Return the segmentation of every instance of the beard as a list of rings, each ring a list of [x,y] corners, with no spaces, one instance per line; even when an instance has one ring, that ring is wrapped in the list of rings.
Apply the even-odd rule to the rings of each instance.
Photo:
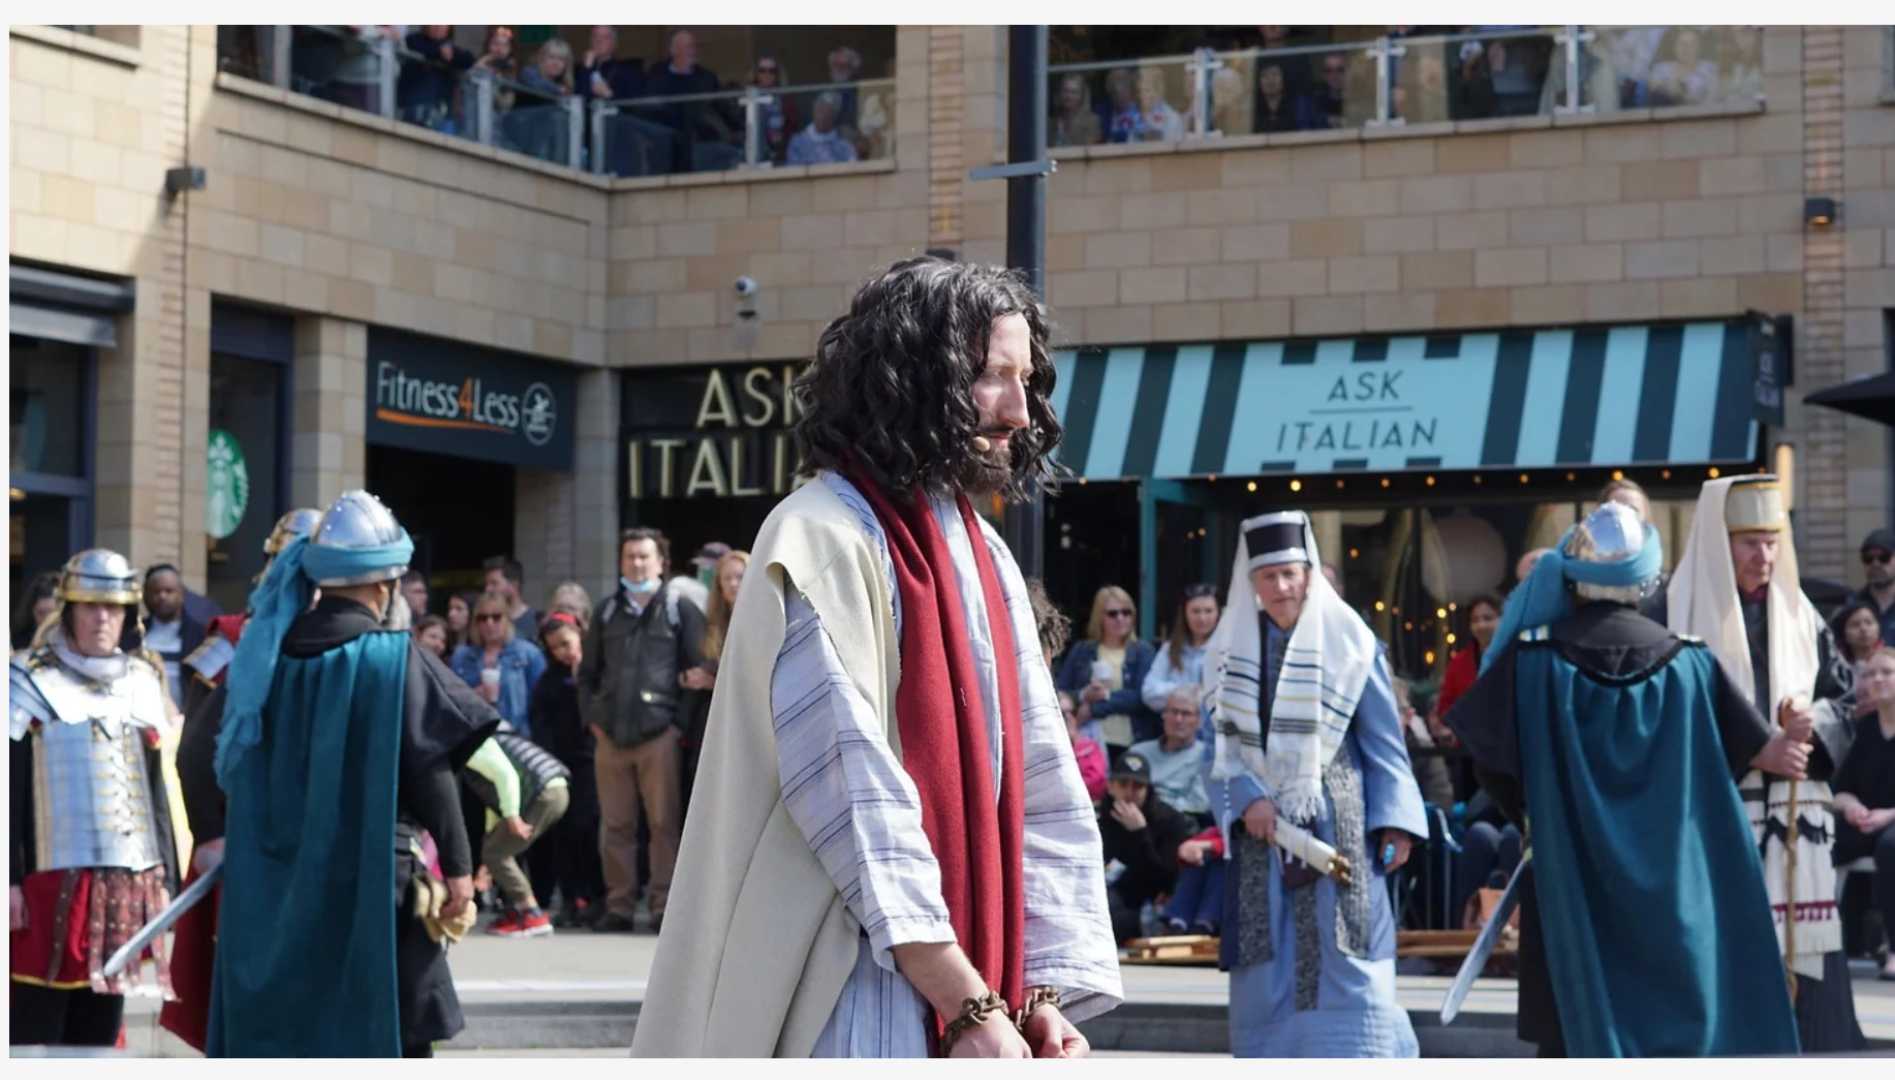
[[[1013,479],[1012,441],[1008,445],[991,449],[983,453],[972,449],[957,470],[956,482],[961,492],[970,496],[989,496],[1004,489]]]

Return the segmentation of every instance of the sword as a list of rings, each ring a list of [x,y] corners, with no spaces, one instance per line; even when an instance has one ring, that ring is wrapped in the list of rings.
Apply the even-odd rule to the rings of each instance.
[[[220,880],[223,867],[221,863],[188,886],[161,912],[111,956],[102,969],[103,976],[108,979],[116,976],[183,915],[207,896]]]
[[[1457,1017],[1474,981],[1484,968],[1498,941],[1501,928],[1507,923],[1519,900],[1519,888],[1523,872],[1530,859],[1530,852],[1522,857],[1492,915],[1477,937],[1473,946],[1448,990],[1440,1014],[1441,1023],[1446,1026]]]

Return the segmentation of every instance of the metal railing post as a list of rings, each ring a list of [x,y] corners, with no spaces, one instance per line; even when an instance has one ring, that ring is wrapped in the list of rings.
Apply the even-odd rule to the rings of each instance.
[[[268,69],[264,74],[265,81],[285,90],[291,83],[291,54],[293,27],[286,25],[272,25],[259,28],[259,33],[265,36],[264,48],[259,50],[267,59]]]
[[[1376,125],[1385,125],[1391,122],[1391,103],[1392,97],[1390,78],[1392,69],[1390,40],[1385,36],[1377,39],[1369,50],[1374,59],[1376,68],[1376,104],[1375,117],[1372,123]]]
[[[489,146],[494,145],[494,105],[495,83],[490,72],[483,70],[473,73],[475,96],[474,121],[474,134],[477,142]]]
[[[583,169],[585,164],[584,145],[584,100],[576,94],[562,96],[561,105],[565,109],[568,121],[568,135],[566,164],[575,169]]]
[[[378,62],[378,100],[376,112],[385,118],[393,119],[396,115],[397,84],[399,75],[399,62],[395,41],[382,33],[375,39],[374,49]]]
[[[762,126],[761,107],[772,100],[774,95],[762,94],[755,86],[745,87],[743,102],[745,120],[744,161],[746,167],[756,168],[762,160]]]
[[[1193,131],[1200,135],[1209,135],[1212,112],[1211,94],[1213,74],[1222,66],[1212,50],[1205,46],[1194,50],[1193,58],[1186,66],[1195,82],[1196,90],[1193,101]]]
[[[613,108],[600,101],[592,101],[590,115],[592,153],[590,163],[590,171],[596,175],[602,175],[605,171],[605,157],[606,121],[608,114],[608,108]]]

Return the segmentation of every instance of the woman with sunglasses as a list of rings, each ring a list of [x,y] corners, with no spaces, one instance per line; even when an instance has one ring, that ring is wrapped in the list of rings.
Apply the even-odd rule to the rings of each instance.
[[[790,95],[781,92],[781,88],[788,85],[788,76],[781,62],[773,55],[765,54],[758,58],[754,67],[752,85],[770,94],[768,102],[760,106],[760,119],[762,123],[766,150],[771,161],[782,165],[790,138],[801,126],[795,102]]]
[[[1208,642],[1218,623],[1220,608],[1213,584],[1198,583],[1186,587],[1174,616],[1167,641],[1158,648],[1153,664],[1141,687],[1142,698],[1147,707],[1161,714],[1173,690],[1200,687]]]
[[[1056,687],[1073,695],[1079,706],[1078,718],[1083,733],[1104,745],[1114,758],[1133,743],[1159,736],[1162,726],[1157,715],[1141,698],[1142,685],[1157,653],[1151,644],[1138,640],[1135,631],[1136,608],[1128,592],[1117,585],[1105,585],[1096,592],[1087,626],[1087,638],[1073,646],[1060,668]]]
[[[538,647],[517,637],[506,599],[495,593],[484,593],[474,606],[471,639],[454,651],[451,667],[520,734],[532,739],[529,711],[530,692],[546,669],[546,659]]]

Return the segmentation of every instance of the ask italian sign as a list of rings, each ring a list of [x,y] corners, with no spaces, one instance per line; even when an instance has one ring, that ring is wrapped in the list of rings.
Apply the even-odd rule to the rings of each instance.
[[[506,353],[391,331],[371,330],[367,366],[367,438],[373,443],[541,469],[572,468],[576,378],[570,369]]]

